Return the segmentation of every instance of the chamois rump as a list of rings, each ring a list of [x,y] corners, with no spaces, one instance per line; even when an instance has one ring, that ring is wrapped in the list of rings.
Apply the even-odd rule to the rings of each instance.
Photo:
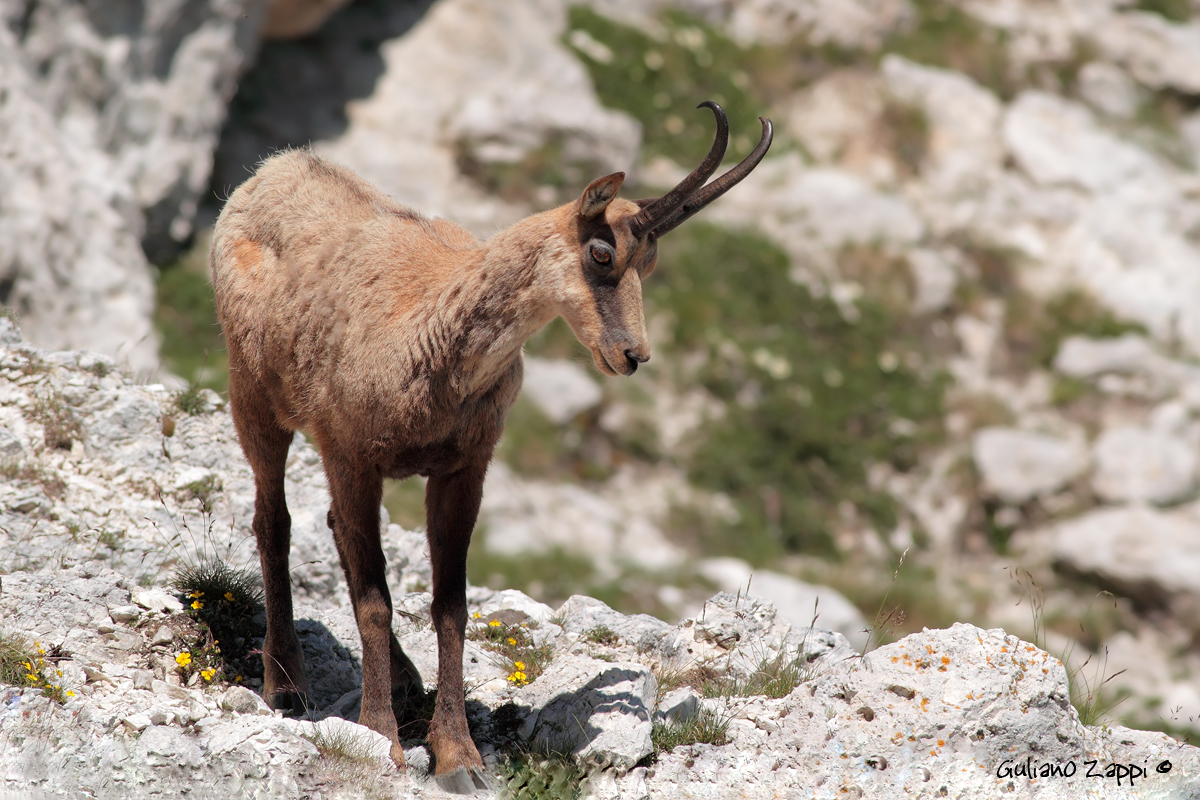
[[[427,476],[425,502],[433,581],[432,620],[438,643],[438,695],[428,738],[439,783],[464,792],[485,784],[479,753],[467,731],[462,680],[467,550],[481,500],[485,472],[522,382],[522,347],[529,337],[557,316],[564,317],[603,374],[629,376],[650,357],[640,287],[656,266],[658,239],[742,180],[761,161],[772,141],[772,123],[761,117],[762,139],[738,166],[705,186],[723,159],[729,136],[727,117],[717,103],[705,102],[718,122],[714,144],[701,164],[664,197],[633,201],[616,197],[624,172],[593,180],[578,200],[520,220],[482,244],[454,223],[425,217],[383,194],[350,171],[300,149],[272,156],[231,195],[215,227],[210,260],[217,309],[228,349],[230,403],[239,440],[256,479],[254,523],[265,589],[264,694],[271,707],[301,710],[307,689],[302,653],[294,626],[289,574],[290,520],[284,493],[285,461],[295,430],[306,430],[319,448],[332,499],[328,519],[347,581],[362,644],[363,691],[360,723],[390,738],[392,759],[403,766],[392,692],[421,690],[421,677],[391,631],[392,609],[380,539],[382,479]]]

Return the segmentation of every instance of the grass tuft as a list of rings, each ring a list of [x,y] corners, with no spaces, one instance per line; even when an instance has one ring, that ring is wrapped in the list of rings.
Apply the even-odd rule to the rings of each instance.
[[[706,707],[702,707],[693,716],[682,722],[655,722],[652,727],[651,736],[655,754],[669,752],[677,747],[701,743],[717,746],[725,745],[729,742],[728,729],[730,718]]]

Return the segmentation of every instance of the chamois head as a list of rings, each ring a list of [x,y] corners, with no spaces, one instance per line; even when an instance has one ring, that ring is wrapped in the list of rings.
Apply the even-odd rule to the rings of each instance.
[[[615,197],[625,177],[620,172],[597,179],[586,188],[578,201],[559,209],[571,217],[571,251],[578,251],[578,268],[568,263],[559,293],[562,314],[581,342],[590,349],[597,368],[609,375],[630,375],[651,356],[642,305],[641,281],[656,268],[657,240],[733,187],[754,169],[769,149],[773,136],[771,120],[760,117],[762,136],[754,150],[734,168],[705,186],[724,158],[729,136],[728,119],[719,105],[708,100],[697,107],[709,107],[716,115],[717,131],[713,145],[702,163],[673,189],[661,197],[631,201]]]

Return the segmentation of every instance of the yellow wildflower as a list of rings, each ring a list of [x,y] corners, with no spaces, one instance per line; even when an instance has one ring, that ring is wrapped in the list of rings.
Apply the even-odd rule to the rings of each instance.
[[[489,627],[499,627],[502,623],[498,620],[494,619],[488,623]]]
[[[192,662],[192,657],[189,651],[184,651],[176,655],[175,660],[180,667],[186,667]]]
[[[35,646],[37,650],[39,656],[45,655],[45,651],[39,643],[35,641]]]
[[[518,686],[523,686],[529,682],[528,678],[525,672],[518,670],[509,675],[507,679],[510,682]]]
[[[33,668],[32,664],[28,661],[27,661],[23,663],[24,667],[29,671],[33,671]]]
[[[478,619],[482,618],[483,615],[479,612],[478,611],[473,614],[473,619]]]
[[[236,599],[234,597],[232,593],[233,592],[228,591],[227,591],[224,596],[227,601],[232,602]]]
[[[201,600],[194,600],[191,605],[191,609],[198,610],[203,608],[204,604]]]
[[[215,676],[216,672],[215,668],[210,668],[205,669],[201,671],[201,677],[206,681],[211,681],[214,676]]]
[[[201,591],[196,591],[187,595],[193,599],[203,597],[205,593]]]
[[[508,643],[515,646],[517,644],[517,640],[513,637],[509,637],[508,639]]]
[[[72,697],[74,696],[74,692],[72,690],[68,690],[64,693],[66,697]]]
[[[520,661],[514,661],[514,668],[518,671],[525,671],[525,666],[524,662]]]
[[[38,676],[32,672],[26,675],[26,679],[32,683],[36,683],[39,679],[39,676]]]

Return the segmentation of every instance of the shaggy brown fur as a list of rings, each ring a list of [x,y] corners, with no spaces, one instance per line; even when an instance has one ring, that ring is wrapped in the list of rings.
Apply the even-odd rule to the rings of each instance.
[[[392,609],[380,540],[382,479],[426,475],[426,520],[433,574],[432,620],[438,638],[438,696],[428,738],[440,782],[457,791],[485,785],[481,759],[467,729],[462,678],[467,550],[480,505],[484,474],[522,380],[521,348],[530,335],[561,314],[604,374],[630,375],[650,356],[642,305],[641,281],[655,269],[658,237],[674,228],[748,175],[771,146],[771,123],[763,118],[760,144],[737,167],[705,186],[721,161],[728,141],[728,122],[719,106],[706,102],[717,118],[718,136],[703,163],[666,196],[636,203],[616,198],[624,173],[597,178],[575,202],[526,218],[481,244],[455,224],[426,218],[392,200],[353,174],[302,150],[271,158],[233,194],[216,224],[210,262],[219,316],[229,352],[231,408],[242,446],[256,478],[254,527],[264,579],[267,617],[264,694],[271,706],[300,708],[307,686],[294,624],[288,568],[290,521],[284,495],[284,465],[293,433],[303,428],[316,440],[332,494],[328,519],[344,569],[363,646],[362,723],[388,737],[396,764],[405,764],[392,705],[393,692],[420,690],[421,678],[391,632]]]
[[[361,722],[393,740],[393,759],[403,765],[391,690],[419,688],[421,679],[391,633],[392,609],[378,533],[382,479],[427,475],[427,526],[433,570],[433,620],[439,643],[438,701],[429,736],[438,775],[483,767],[466,727],[462,686],[466,552],[478,511],[484,473],[522,380],[521,348],[528,337],[557,315],[564,316],[604,373],[628,375],[650,356],[642,310],[641,281],[656,265],[654,237],[633,238],[626,223],[640,206],[616,197],[623,173],[595,180],[577,201],[518,222],[482,246],[454,224],[424,218],[380,193],[356,176],[305,151],[291,151],[268,160],[230,199],[217,224],[211,254],[213,284],[230,358],[230,400],[241,443],[255,474],[257,491],[254,523],[266,589],[268,628],[264,645],[265,695],[274,708],[299,702],[306,689],[302,656],[293,626],[288,566],[290,523],[283,492],[284,463],[294,430],[307,429],[321,451],[332,499],[330,519],[363,641],[363,696]]]

